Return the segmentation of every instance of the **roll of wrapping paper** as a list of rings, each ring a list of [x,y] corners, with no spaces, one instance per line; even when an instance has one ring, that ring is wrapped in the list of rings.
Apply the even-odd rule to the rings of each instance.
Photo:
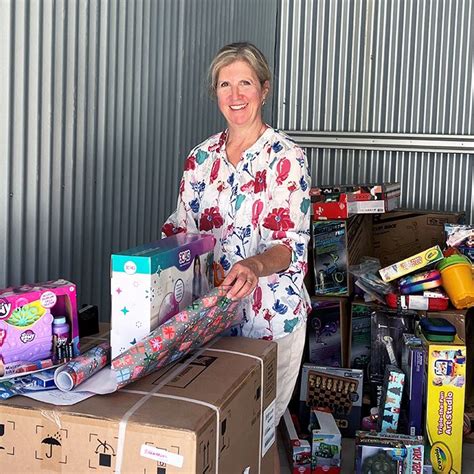
[[[94,347],[57,369],[54,376],[54,380],[57,388],[63,391],[69,391],[76,387],[89,378],[110,362],[110,356],[111,350],[109,343],[105,342]]]
[[[205,344],[222,332],[238,322],[236,315],[239,302],[226,297],[228,288],[219,287],[213,289],[205,296],[195,301],[185,309],[160,326],[136,344],[113,360],[111,364],[117,380],[117,387],[120,388],[177,360]]]

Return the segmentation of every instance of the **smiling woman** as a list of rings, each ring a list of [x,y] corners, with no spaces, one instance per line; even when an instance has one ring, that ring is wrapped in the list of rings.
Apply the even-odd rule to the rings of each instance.
[[[213,234],[216,241],[214,282],[229,288],[227,296],[240,301],[241,328],[243,336],[272,340],[278,342],[277,395],[275,420],[277,424],[289,401],[297,377],[304,344],[306,319],[309,301],[303,282],[307,267],[307,246],[309,238],[310,181],[305,154],[290,138],[262,122],[262,106],[270,90],[270,73],[266,59],[256,47],[248,43],[235,43],[221,48],[210,66],[210,89],[227,123],[227,129],[212,136],[193,149],[187,158],[181,182],[177,208],[162,228],[166,235],[181,232],[201,232]]]

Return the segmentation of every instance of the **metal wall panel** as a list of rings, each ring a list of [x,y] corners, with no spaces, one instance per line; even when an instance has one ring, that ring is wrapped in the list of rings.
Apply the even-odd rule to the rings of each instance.
[[[336,132],[398,133],[450,135],[473,135],[474,73],[474,6],[471,0],[307,0],[281,0],[280,30],[276,119],[279,128],[287,130],[306,130]],[[389,178],[402,182],[402,203],[428,209],[465,210],[474,222],[472,186],[474,171],[472,155],[428,153],[396,153],[388,151],[310,150],[314,183],[358,182]]]
[[[223,45],[232,41],[249,40],[258,45],[271,61],[274,53],[277,3],[269,0],[0,0],[0,226],[0,287],[63,277],[77,283],[81,302],[100,304],[104,321],[108,318],[110,253],[159,238],[161,224],[175,205],[178,185],[186,152],[194,145],[222,127],[216,106],[207,96],[206,71],[213,54]]]

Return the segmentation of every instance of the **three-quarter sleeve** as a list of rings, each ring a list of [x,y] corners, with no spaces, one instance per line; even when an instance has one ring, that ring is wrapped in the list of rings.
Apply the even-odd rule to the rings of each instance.
[[[307,247],[310,236],[310,199],[309,195],[310,181],[306,157],[302,149],[296,146],[283,150],[279,150],[278,156],[270,161],[271,180],[268,184],[268,202],[260,223],[260,231],[262,238],[262,251],[278,244],[288,247],[292,251],[292,256],[289,271],[301,270],[305,273],[307,265]],[[278,151],[278,143],[272,147]]]

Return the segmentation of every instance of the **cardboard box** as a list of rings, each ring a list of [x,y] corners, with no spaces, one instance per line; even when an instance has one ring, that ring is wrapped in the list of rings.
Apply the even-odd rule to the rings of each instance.
[[[348,303],[347,298],[327,297],[311,297],[312,311],[308,317],[307,328],[308,354],[308,359],[310,363],[327,366],[340,367],[347,366],[347,357],[348,335],[349,330],[348,323],[347,307]]]
[[[312,223],[314,268],[315,282],[315,295],[349,296],[352,292],[352,279],[348,272],[348,267],[359,262],[362,256],[371,255],[371,216],[357,215],[346,220],[316,221]]]
[[[105,472],[180,474],[229,472],[273,473],[275,438],[274,402],[276,390],[276,343],[237,337],[219,339],[211,347],[198,352],[193,356],[155,373],[111,395],[95,396],[73,406],[56,407],[22,397],[12,398],[0,404],[0,471],[9,473],[44,472],[66,473]]]
[[[430,460],[434,473],[462,472],[463,423],[466,379],[466,346],[457,337],[453,343],[437,343],[428,341],[422,337],[422,341],[425,348],[425,353],[427,377],[426,390],[427,394],[426,403],[426,428],[427,456]]]
[[[212,286],[212,274],[214,239],[211,235],[187,234],[179,234],[111,255],[111,336],[112,358],[116,357],[128,349],[147,334],[192,303],[192,301],[206,294]]]
[[[372,229],[373,249],[373,256],[379,258],[383,267],[402,260],[423,250],[436,245],[443,247],[445,243],[444,223],[461,223],[464,219],[464,213],[458,212],[443,212],[412,210],[404,210],[399,212],[393,212],[374,216]]]
[[[397,367],[392,365],[387,365],[385,368],[385,373],[382,392],[381,401],[379,406],[378,425],[378,431],[384,433],[390,432],[394,434],[397,430],[403,392],[405,381],[405,373]]]
[[[367,369],[370,362],[371,342],[371,314],[378,306],[360,301],[353,301],[351,304],[350,342],[349,349],[349,367],[363,370],[367,375]]]
[[[290,412],[287,408],[282,419],[282,435],[289,461],[292,474],[311,474],[311,446],[308,440],[300,438]]]

